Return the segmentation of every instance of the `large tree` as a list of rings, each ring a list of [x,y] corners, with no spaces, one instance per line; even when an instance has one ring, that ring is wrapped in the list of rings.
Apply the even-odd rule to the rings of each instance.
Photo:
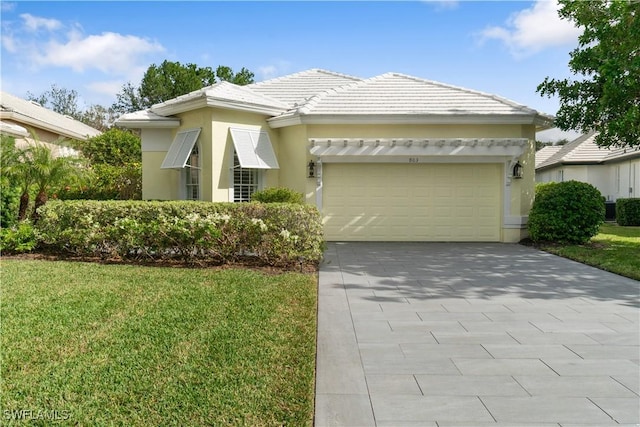
[[[109,129],[119,114],[111,108],[107,108],[97,104],[93,104],[83,110],[79,104],[79,96],[77,90],[69,89],[52,84],[50,89],[44,92],[39,95],[35,95],[31,92],[27,92],[27,99],[38,103],[42,106],[47,108],[60,114],[66,115],[98,130],[105,131]]]
[[[640,2],[636,0],[560,0],[559,16],[574,22],[577,26],[583,28],[577,48],[570,53],[569,67],[575,79],[552,79],[548,77],[536,88],[540,94],[548,96],[559,95],[560,107],[556,117],[556,125],[563,130],[598,131],[596,143],[602,147],[619,146],[640,146]]]
[[[59,87],[55,84],[52,84],[51,89],[37,96],[27,91],[27,99],[38,103],[42,106],[50,109],[60,114],[67,115],[79,120],[82,114],[78,104],[78,95],[77,91]]]
[[[123,86],[121,91],[117,96],[117,100],[112,108],[117,111],[123,113],[135,111],[147,108],[153,105],[202,88],[213,84],[217,81],[227,81],[240,85],[246,85],[254,82],[254,74],[245,68],[236,73],[229,67],[220,65],[215,71],[210,67],[200,67],[190,63],[184,64],[165,60],[160,65],[152,64],[145,73],[138,87],[128,83]]]

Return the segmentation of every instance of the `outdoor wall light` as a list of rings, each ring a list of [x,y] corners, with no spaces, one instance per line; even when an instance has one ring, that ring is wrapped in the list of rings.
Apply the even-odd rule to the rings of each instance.
[[[513,167],[512,176],[513,178],[518,179],[522,178],[523,176],[523,167],[520,163],[519,160]]]
[[[310,160],[307,166],[308,172],[308,178],[314,178],[316,175],[316,165],[314,161],[312,160]]]

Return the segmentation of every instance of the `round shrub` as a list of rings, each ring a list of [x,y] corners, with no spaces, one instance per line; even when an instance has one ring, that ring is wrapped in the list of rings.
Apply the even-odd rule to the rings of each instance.
[[[251,199],[254,201],[265,203],[289,203],[302,204],[304,203],[303,194],[284,187],[274,187],[254,192]]]
[[[534,241],[541,241],[582,244],[598,233],[599,227],[604,221],[605,213],[604,199],[599,191],[591,184],[575,181],[543,184],[536,187],[536,196],[529,217],[528,227],[530,238]]]

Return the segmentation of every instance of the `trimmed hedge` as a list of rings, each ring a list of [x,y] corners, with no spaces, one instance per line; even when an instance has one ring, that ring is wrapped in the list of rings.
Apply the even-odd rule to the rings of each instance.
[[[295,203],[300,204],[304,203],[303,194],[285,187],[273,187],[258,191],[257,191],[252,194],[251,199],[253,201],[265,203]]]
[[[319,211],[311,205],[244,203],[218,203],[178,201],[51,201],[40,209],[40,218],[37,227],[43,248],[76,255],[139,260],[161,260],[178,259],[189,262],[224,263],[236,261],[243,257],[252,257],[265,264],[281,266],[304,262],[316,262],[321,259],[323,248],[322,226]]]
[[[531,239],[536,242],[541,241],[582,244],[598,233],[600,225],[604,222],[605,212],[604,200],[600,192],[593,186],[587,183],[576,181],[568,181],[566,182],[541,184],[537,186],[535,199],[529,215],[528,228]]]
[[[616,200],[616,220],[619,225],[624,226],[640,226],[640,198],[625,198]]]

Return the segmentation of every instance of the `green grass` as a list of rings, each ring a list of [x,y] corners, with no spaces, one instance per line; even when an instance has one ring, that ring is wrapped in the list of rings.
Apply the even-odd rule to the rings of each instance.
[[[638,280],[640,280],[640,227],[626,227],[610,224],[603,224],[600,229],[599,234],[592,238],[588,244],[582,245],[541,245],[541,249],[568,258],[611,272]]]
[[[309,274],[290,273],[274,275],[248,270],[217,270],[147,267],[66,262],[2,260],[2,314],[0,416],[6,423],[8,411],[34,411],[27,416],[33,417],[40,411],[57,411],[61,425],[154,425],[158,426],[239,425],[254,426],[311,425],[313,416],[316,313],[316,276]]]

